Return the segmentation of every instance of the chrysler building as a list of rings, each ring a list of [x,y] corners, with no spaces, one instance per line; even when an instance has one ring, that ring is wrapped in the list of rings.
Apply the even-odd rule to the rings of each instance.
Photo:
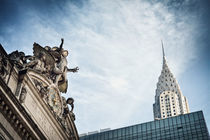
[[[188,103],[186,97],[184,96],[183,95],[177,82],[175,78],[171,72],[168,66],[165,55],[163,46],[163,42],[162,44],[163,58],[163,62],[161,74],[158,81],[157,86],[155,98],[155,103],[153,104],[153,108],[154,118],[155,120],[169,118],[167,117],[177,116],[181,114],[185,114],[190,112],[189,109]]]

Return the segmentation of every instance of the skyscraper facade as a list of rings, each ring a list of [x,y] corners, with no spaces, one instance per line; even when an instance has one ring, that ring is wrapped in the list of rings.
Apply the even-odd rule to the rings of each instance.
[[[144,123],[126,127],[113,130],[109,130],[104,132],[93,133],[95,134],[84,135],[80,137],[80,140],[209,140],[209,134],[205,121],[204,116],[202,111],[197,111],[199,112],[195,112],[168,118]]]
[[[155,98],[155,102],[153,105],[154,120],[155,119],[162,119],[170,117],[175,116],[182,114],[190,113],[188,103],[186,97],[184,96],[183,95],[177,82],[174,76],[171,72],[168,66],[165,55],[163,46],[163,42],[162,44],[163,58],[163,62],[161,74],[158,81],[157,86]]]

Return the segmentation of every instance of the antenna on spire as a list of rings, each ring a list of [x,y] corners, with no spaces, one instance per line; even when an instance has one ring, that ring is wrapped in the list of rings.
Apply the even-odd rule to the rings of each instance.
[[[161,39],[162,49],[163,57],[165,57],[164,49],[163,42]]]

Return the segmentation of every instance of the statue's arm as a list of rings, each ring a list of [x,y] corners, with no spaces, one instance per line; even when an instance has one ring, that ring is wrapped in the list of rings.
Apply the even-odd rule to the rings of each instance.
[[[64,40],[65,39],[61,38],[61,43],[59,49],[60,50],[61,50],[63,46]]]
[[[68,73],[69,72],[74,72],[72,73],[78,72],[79,68],[80,67],[76,67],[71,69],[67,68]]]

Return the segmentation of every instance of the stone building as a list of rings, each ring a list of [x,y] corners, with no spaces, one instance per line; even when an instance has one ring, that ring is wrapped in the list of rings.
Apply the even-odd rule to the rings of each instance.
[[[8,54],[0,44],[0,139],[13,139],[18,140],[22,139],[37,140],[39,139],[44,140],[46,139],[51,140],[77,140],[79,139],[77,130],[74,122],[75,120],[75,116],[73,112],[74,106],[74,102],[73,98],[68,98],[67,100],[60,94],[67,92],[67,80],[66,75],[68,71],[72,72],[76,72],[79,68],[69,69],[67,66],[67,59],[68,51],[63,49],[63,38],[60,46],[51,48],[50,46],[43,47],[36,43],[33,46],[33,56],[25,55],[24,52],[15,51],[10,54]]]
[[[181,114],[185,114],[190,112],[189,109],[188,103],[186,97],[184,96],[183,95],[177,82],[174,76],[171,72],[167,64],[163,46],[163,44],[162,43],[163,57],[163,62],[161,74],[158,81],[157,86],[155,98],[155,102],[153,105],[154,120],[155,119],[162,119],[174,116],[177,116]]]

